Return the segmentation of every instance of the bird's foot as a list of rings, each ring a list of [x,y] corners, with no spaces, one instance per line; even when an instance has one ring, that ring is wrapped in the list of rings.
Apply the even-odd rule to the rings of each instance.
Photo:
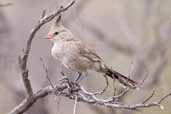
[[[62,79],[60,79],[61,83],[61,84],[65,84],[67,86],[68,90],[69,93],[72,94],[75,92],[76,92],[80,90],[80,86],[76,81],[74,82],[69,81],[68,77],[62,72],[61,71],[62,77]]]
[[[69,83],[69,80],[67,76],[62,72],[61,73],[62,77],[59,81],[63,84],[64,83]]]
[[[80,80],[81,82],[82,73],[80,72],[78,72],[78,75],[75,81],[75,83],[79,83]]]

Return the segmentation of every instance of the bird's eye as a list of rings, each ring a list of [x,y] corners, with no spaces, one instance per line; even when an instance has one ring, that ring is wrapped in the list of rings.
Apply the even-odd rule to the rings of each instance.
[[[55,32],[54,35],[58,35],[59,33],[60,32]]]

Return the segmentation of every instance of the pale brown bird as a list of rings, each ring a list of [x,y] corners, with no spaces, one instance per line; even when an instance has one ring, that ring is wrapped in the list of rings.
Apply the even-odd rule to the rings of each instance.
[[[53,46],[51,50],[51,53],[54,58],[58,60],[67,68],[71,70],[79,73],[79,77],[82,75],[80,74],[89,70],[94,70],[94,71],[102,73],[113,79],[114,79],[118,80],[121,84],[125,86],[133,89],[136,88],[137,84],[136,82],[129,78],[110,68],[105,65],[102,59],[92,50],[87,47],[84,42],[83,42],[72,34],[72,32],[63,26],[60,21],[61,20],[61,16],[59,16],[54,25],[53,24],[48,34],[48,39],[49,39],[53,41]]]

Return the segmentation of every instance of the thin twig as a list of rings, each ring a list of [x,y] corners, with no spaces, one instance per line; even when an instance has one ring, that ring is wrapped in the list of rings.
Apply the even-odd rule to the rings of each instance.
[[[134,70],[134,66],[135,67],[133,62],[132,60],[130,69],[129,73],[128,78],[131,78],[132,74]]]
[[[54,86],[48,75],[48,71],[45,65],[42,57],[40,57],[40,59],[42,63],[43,68],[46,74],[46,77],[50,84],[53,89],[54,87]]]
[[[105,75],[104,75],[106,83],[105,87],[102,91],[94,93],[94,95],[101,95],[106,91],[109,86],[109,84],[108,77]]]
[[[46,14],[46,10],[43,10],[41,18],[44,18]]]
[[[86,103],[99,105],[107,107],[114,108],[125,109],[134,110],[138,111],[140,108],[144,108],[158,106],[163,109],[162,107],[164,106],[161,105],[161,101],[162,101],[167,98],[167,97],[171,95],[171,93],[168,94],[163,97],[159,102],[155,102],[147,103],[143,104],[142,102],[140,103],[129,105],[124,104],[122,103],[116,102],[112,99],[99,99],[91,93],[86,91],[82,86],[81,88],[81,92],[76,94],[78,94],[78,101],[86,102]]]
[[[60,96],[57,97],[57,96],[55,98],[57,100],[57,111],[58,113],[57,114],[61,114],[59,113],[60,112],[60,104],[61,104],[62,98]],[[57,98],[59,98],[57,99]]]
[[[145,72],[144,78],[140,84],[138,85],[139,87],[140,89],[141,87],[144,83],[148,76],[148,72]]]
[[[126,88],[123,90],[122,91],[119,95],[115,96],[112,97],[115,99],[117,98],[118,99],[123,96],[126,95],[127,91],[128,93],[130,89],[128,88]]]
[[[171,93],[168,93],[168,94],[164,96],[161,100],[158,101],[158,103],[162,103],[167,97],[171,96]]]
[[[154,90],[150,95],[150,96],[145,99],[142,103],[145,104],[147,102],[154,96],[155,92]]]
[[[115,96],[117,91],[115,85],[115,79],[111,80],[113,81],[112,85],[113,83],[113,96]]]
[[[73,110],[73,114],[76,114],[77,103],[78,99],[77,95],[75,95],[75,98]]]
[[[40,90],[32,95],[31,97],[27,98],[15,108],[9,113],[7,114],[20,114],[28,110],[37,100],[42,98],[48,95],[49,94],[54,94],[54,90],[57,96],[62,96],[70,99],[75,100],[79,102],[82,102],[94,105],[102,106],[111,108],[120,109],[125,109],[139,111],[139,109],[145,108],[152,107],[156,106],[162,108],[160,109],[164,109],[164,108],[161,104],[163,100],[170,96],[171,96],[171,93],[166,94],[165,96],[161,98],[158,102],[144,103],[142,102],[134,104],[129,105],[127,104],[121,103],[117,101],[116,102],[113,98],[109,99],[101,99],[97,98],[94,94],[86,91],[82,86],[78,85],[79,91],[76,91],[72,93],[68,92],[73,88],[70,88],[74,86],[72,86],[68,87],[67,84],[58,84],[60,85],[56,85],[54,89],[50,86],[47,87]],[[68,83],[67,81],[64,83]],[[71,82],[70,84],[72,84]],[[125,93],[124,91],[123,93]],[[76,96],[78,97],[75,97]]]

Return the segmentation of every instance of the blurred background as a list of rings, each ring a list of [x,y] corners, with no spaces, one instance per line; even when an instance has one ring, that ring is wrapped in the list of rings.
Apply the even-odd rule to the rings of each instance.
[[[76,37],[78,37],[91,45],[104,60],[107,65],[126,75],[130,74],[131,65],[135,67],[131,71],[131,77],[139,83],[141,83],[147,73],[148,76],[139,91],[130,92],[129,95],[123,97],[120,102],[131,104],[140,102],[154,90],[156,91],[156,94],[152,100],[153,101],[158,99],[166,93],[170,92],[171,74],[171,37],[171,0],[76,0],[76,4],[71,9],[64,13],[63,18],[63,24],[74,33]],[[47,13],[57,9],[61,5],[67,4],[70,0],[0,0],[0,113],[7,113],[24,99],[26,95],[18,65],[18,57],[22,52],[32,28],[40,18],[43,10],[47,10]],[[28,65],[30,77],[34,91],[36,91],[48,85],[48,82],[39,57],[43,57],[45,63],[49,73],[50,78],[54,84],[58,83],[61,76],[60,72],[62,71],[69,72],[60,63],[52,58],[50,54],[52,44],[53,43],[43,38],[47,35],[49,28],[53,22],[47,24],[38,32],[33,41],[31,52],[29,58]],[[26,114],[68,114],[72,113],[73,105],[74,101],[69,100],[65,98],[52,95],[38,101]],[[77,113],[88,114],[138,114],[139,112],[124,110],[118,110],[89,105],[84,103],[78,103]],[[96,75],[93,77],[89,76],[82,81],[82,84],[90,91],[98,91],[105,87],[105,81],[101,75],[93,73],[91,75]],[[171,98],[169,98],[164,102],[165,110],[154,107],[152,108],[144,109],[142,113],[147,114],[171,114]],[[110,86],[109,88],[103,96],[106,97],[112,95],[114,90],[113,86]],[[8,5],[2,5],[7,3],[11,3]],[[110,81],[110,85],[112,85],[112,81]]]

